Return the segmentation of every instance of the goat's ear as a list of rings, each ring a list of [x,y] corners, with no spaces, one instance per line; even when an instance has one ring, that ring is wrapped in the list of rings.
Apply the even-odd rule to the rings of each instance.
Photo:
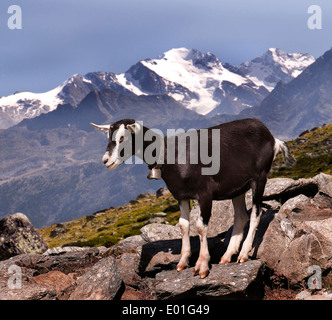
[[[137,122],[133,123],[135,124],[129,124],[125,127],[133,134],[138,134],[142,128],[141,124],[140,124]]]
[[[93,123],[90,122],[91,125],[97,129],[108,132],[110,128],[110,125],[97,125]]]

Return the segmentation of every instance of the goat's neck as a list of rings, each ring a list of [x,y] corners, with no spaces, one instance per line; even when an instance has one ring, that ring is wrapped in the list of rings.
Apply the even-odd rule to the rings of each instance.
[[[165,143],[164,137],[161,136],[155,133],[154,136],[157,136],[157,141],[155,138],[151,141],[149,141],[145,138],[147,138],[146,134],[150,129],[146,127],[143,126],[143,150],[136,149],[135,154],[137,156],[143,160],[148,166],[150,169],[156,166],[158,164],[156,163],[151,163],[151,161],[147,158],[153,149],[155,149],[157,145],[158,145],[160,149],[159,150],[164,153]],[[150,152],[146,152],[149,146],[151,146],[151,150],[149,150]],[[156,156],[158,160],[160,156],[160,154]],[[153,146],[150,145],[154,144],[153,145]]]

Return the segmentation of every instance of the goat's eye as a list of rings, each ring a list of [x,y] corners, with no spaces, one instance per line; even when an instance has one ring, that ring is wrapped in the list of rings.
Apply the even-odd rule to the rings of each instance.
[[[119,143],[122,143],[124,140],[124,136],[122,136],[119,141]]]

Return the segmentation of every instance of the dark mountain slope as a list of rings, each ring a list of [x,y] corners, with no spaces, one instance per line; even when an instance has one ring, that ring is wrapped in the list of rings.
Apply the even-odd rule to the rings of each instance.
[[[332,122],[332,50],[329,50],[306,69],[296,78],[287,84],[283,84],[279,82],[275,89],[267,96],[259,106],[241,112],[240,118],[251,117],[258,118],[264,122],[275,135],[285,139],[294,137],[309,128]]]
[[[0,218],[15,212],[24,212],[36,227],[79,217],[102,208],[122,204],[136,197],[138,193],[154,191],[163,185],[161,181],[156,182],[147,180],[148,169],[146,165],[123,165],[115,171],[107,170],[101,161],[107,144],[106,136],[91,127],[88,122],[103,123],[111,123],[121,118],[130,117],[143,121],[146,126],[159,129],[204,127],[209,123],[207,119],[187,109],[168,96],[132,96],[119,94],[107,89],[99,92],[93,91],[76,107],[69,104],[59,106],[55,111],[27,120],[14,127],[0,132],[0,147],[2,151],[0,155]]]

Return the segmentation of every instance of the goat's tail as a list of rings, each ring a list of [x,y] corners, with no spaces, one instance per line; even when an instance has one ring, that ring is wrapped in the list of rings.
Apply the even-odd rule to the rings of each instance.
[[[296,161],[295,160],[291,154],[289,149],[286,143],[285,142],[275,138],[274,154],[274,158],[276,157],[278,153],[282,151],[285,162],[287,166],[292,166],[294,165]]]

